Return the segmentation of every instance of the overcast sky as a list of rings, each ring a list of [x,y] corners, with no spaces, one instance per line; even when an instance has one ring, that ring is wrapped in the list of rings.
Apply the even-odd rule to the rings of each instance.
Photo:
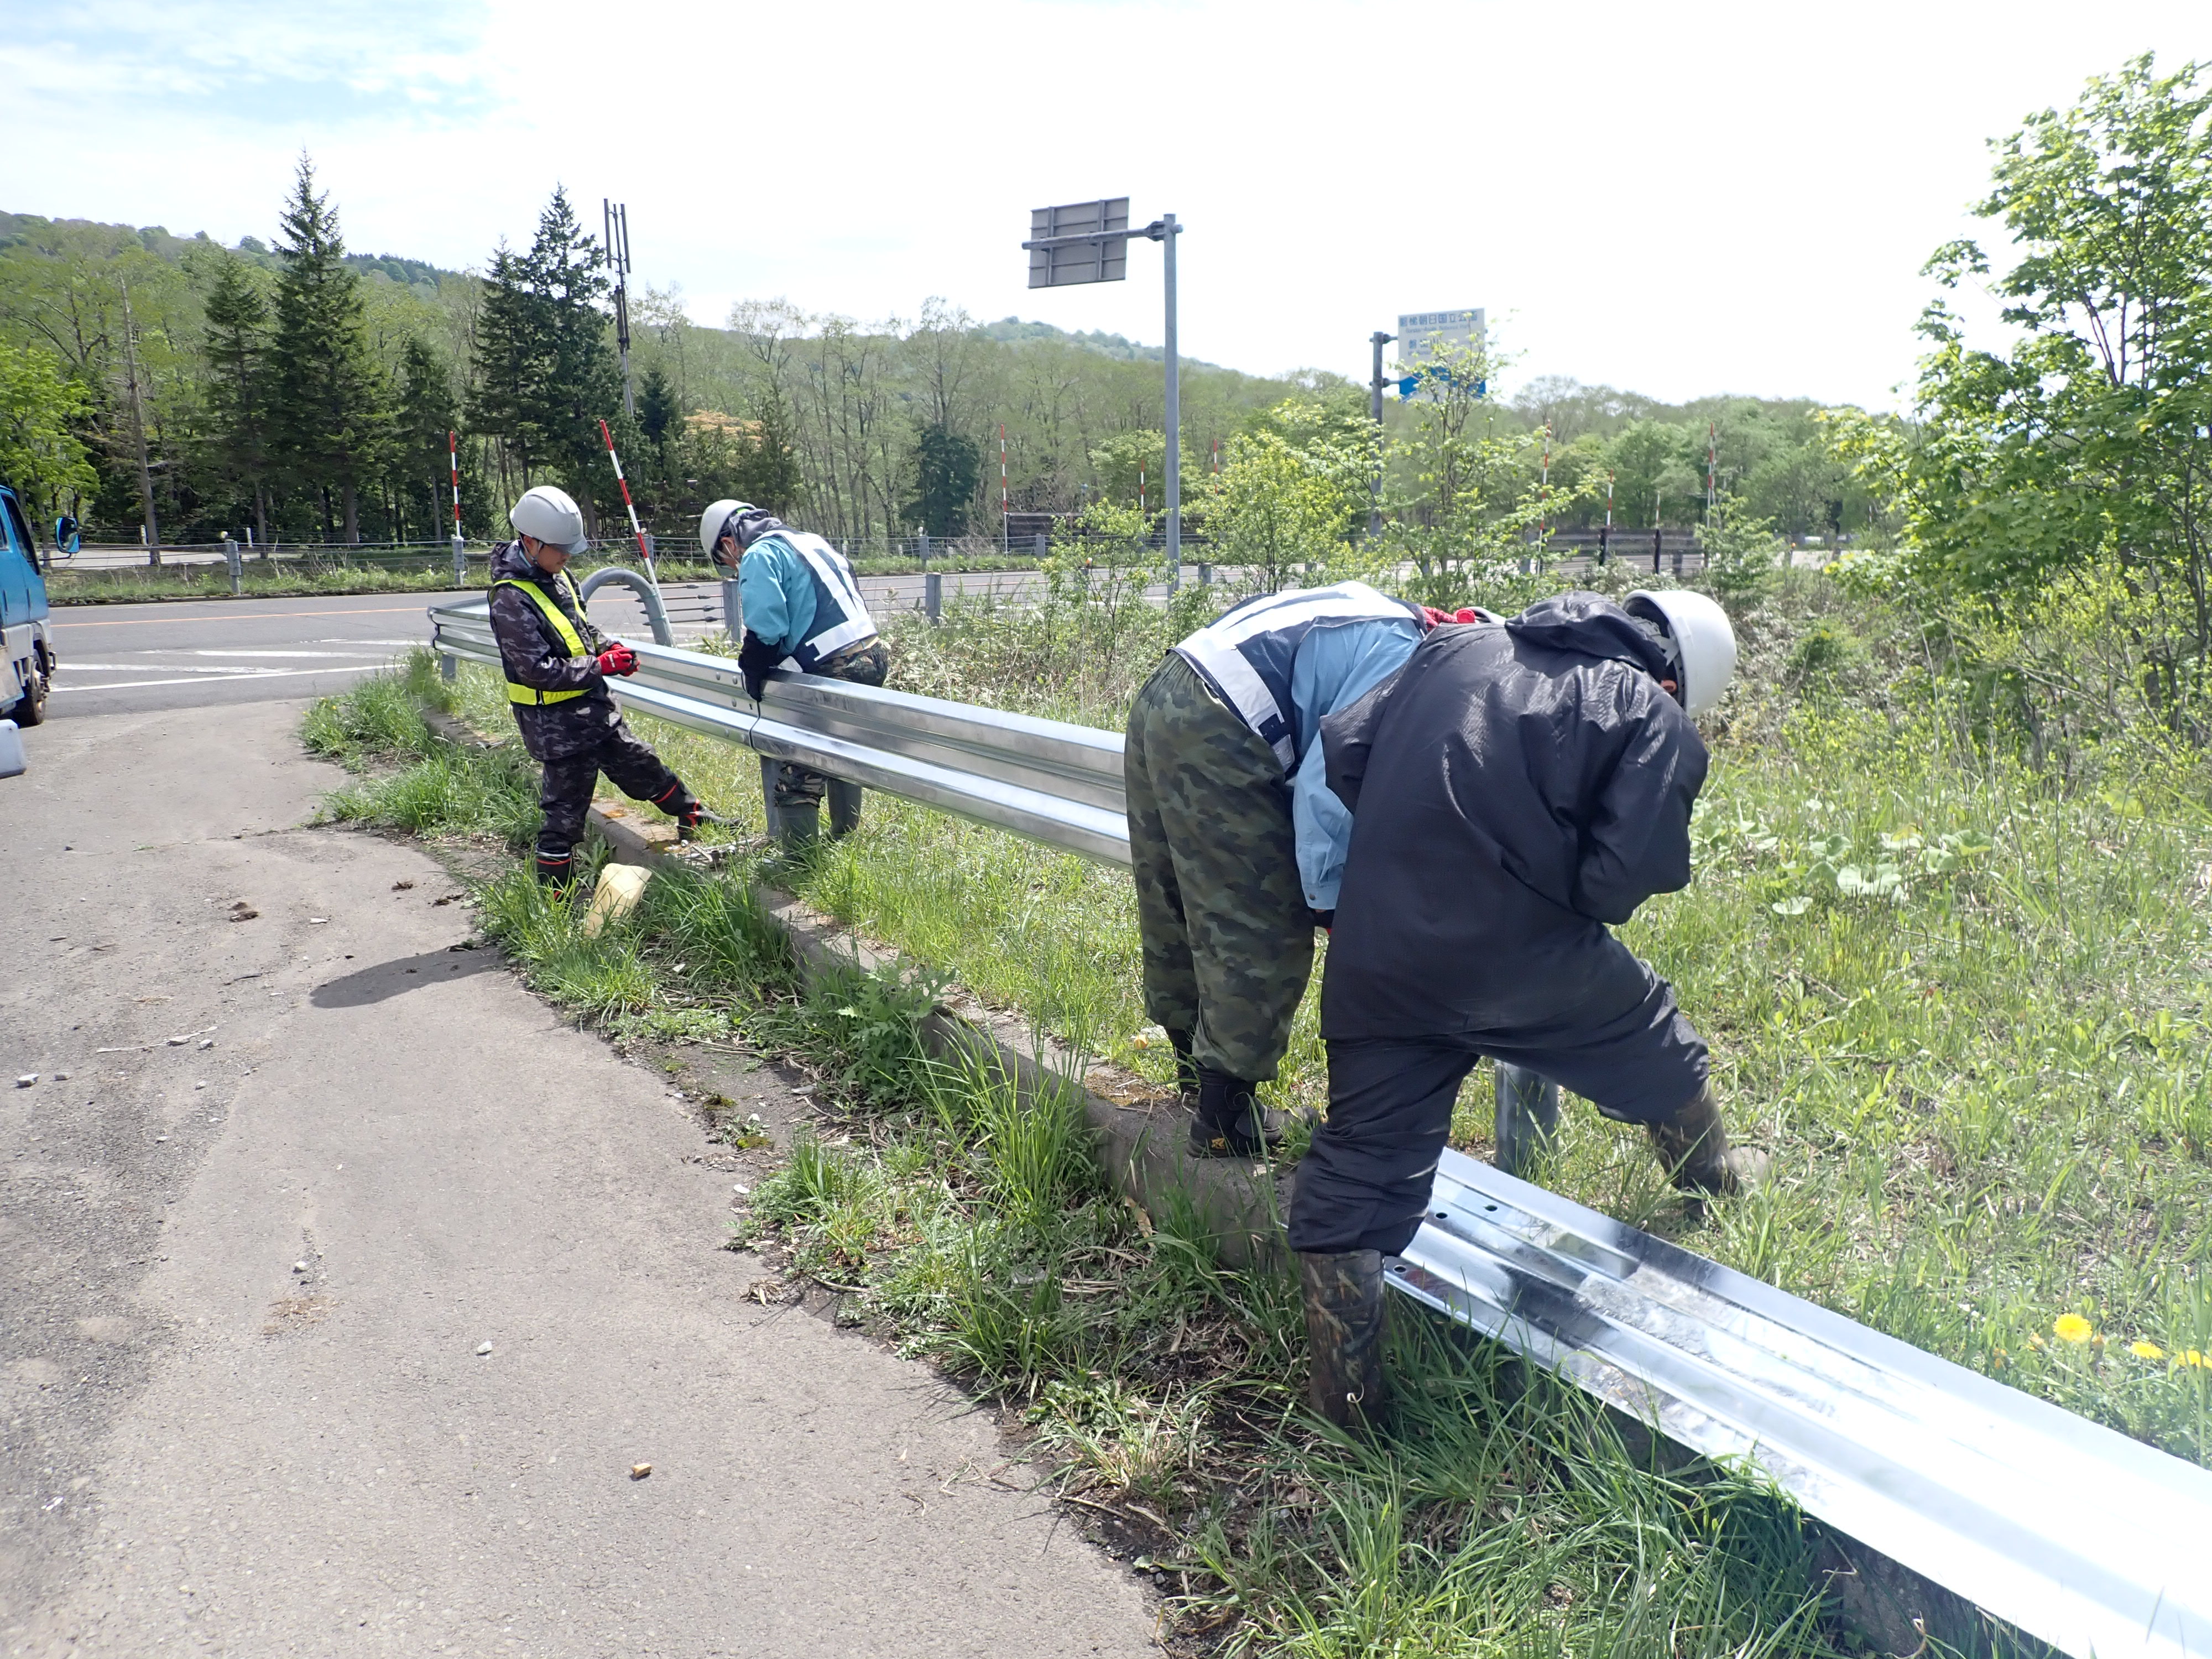
[[[629,201],[637,282],[681,287],[696,320],[720,324],[733,300],[784,296],[807,310],[906,318],[936,295],[985,319],[1012,314],[1159,340],[1159,250],[1133,244],[1126,283],[1029,292],[1020,243],[1032,206],[1126,192],[1138,223],[1170,210],[1182,217],[1182,344],[1188,354],[1261,374],[1318,365],[1364,380],[1369,333],[1406,311],[1482,306],[1518,377],[1563,374],[1674,400],[1718,391],[1890,404],[1911,368],[1927,253],[1974,226],[1963,211],[1987,181],[1987,140],[2146,49],[2168,66],[2212,54],[2212,3],[2132,0],[2090,10],[2037,0],[1991,3],[1516,6],[1337,0],[939,0],[939,4],[403,0],[301,6],[294,0],[0,0],[0,83],[9,88],[0,208],[270,240],[296,154],[312,151],[352,247],[480,268],[497,237],[523,244],[556,181],[596,227],[603,195]]]

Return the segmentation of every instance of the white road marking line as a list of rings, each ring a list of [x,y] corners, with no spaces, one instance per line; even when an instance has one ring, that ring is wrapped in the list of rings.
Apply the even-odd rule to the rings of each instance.
[[[251,680],[374,671],[380,665],[362,664],[355,665],[289,671],[265,671],[202,678],[189,678],[74,686],[56,683],[53,692],[102,690],[183,684],[204,684],[217,683],[222,679]]]
[[[230,659],[289,658],[293,659],[327,659],[359,658],[363,653],[306,650],[195,648],[190,653],[197,656]]]
[[[211,665],[184,665],[139,662],[127,665],[87,663],[67,660],[61,664],[58,672],[158,672],[181,674],[218,675],[238,673],[264,674],[283,672],[274,669],[248,668],[229,669]]]

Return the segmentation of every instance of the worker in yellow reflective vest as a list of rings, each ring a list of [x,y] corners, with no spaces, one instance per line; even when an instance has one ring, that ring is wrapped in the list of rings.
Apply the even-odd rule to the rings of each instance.
[[[490,620],[501,652],[511,707],[527,752],[544,767],[540,800],[544,817],[535,850],[538,879],[565,893],[573,879],[574,852],[601,772],[634,799],[648,802],[675,818],[684,838],[702,822],[726,822],[704,806],[648,745],[628,729],[608,690],[608,679],[635,672],[637,658],[626,645],[608,639],[592,625],[565,565],[586,546],[583,518],[573,498],[556,487],[538,486],[526,492],[508,513],[518,538],[495,548],[491,559]]]

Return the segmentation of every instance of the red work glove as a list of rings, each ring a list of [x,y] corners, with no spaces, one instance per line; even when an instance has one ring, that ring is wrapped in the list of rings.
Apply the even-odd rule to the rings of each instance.
[[[1467,624],[1481,621],[1482,612],[1472,608],[1462,608],[1455,611],[1446,611],[1437,607],[1424,605],[1422,609],[1426,625],[1431,628],[1449,623]]]
[[[639,662],[634,652],[626,645],[617,642],[611,645],[596,658],[596,667],[604,677],[622,677],[635,673]]]

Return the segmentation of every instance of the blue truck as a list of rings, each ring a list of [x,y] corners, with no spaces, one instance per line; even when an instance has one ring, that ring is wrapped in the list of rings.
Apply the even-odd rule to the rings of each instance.
[[[33,726],[42,721],[56,662],[48,625],[49,607],[37,544],[15,490],[0,483],[0,720],[11,720],[19,727]]]

